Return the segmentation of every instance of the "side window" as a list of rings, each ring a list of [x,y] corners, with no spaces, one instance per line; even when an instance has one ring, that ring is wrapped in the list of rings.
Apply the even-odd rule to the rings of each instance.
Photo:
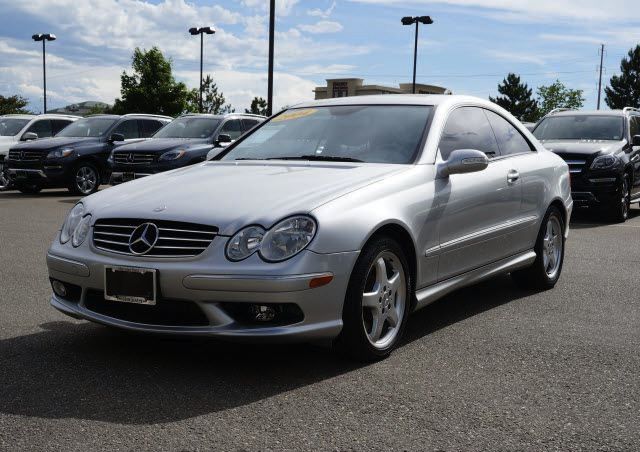
[[[55,120],[51,120],[52,126],[52,134],[55,135],[63,129],[68,125],[72,123],[74,121],[65,120],[53,119]]]
[[[140,133],[141,137],[146,138],[152,135],[163,126],[166,124],[162,122],[157,120],[144,119],[146,120],[139,120]]]
[[[51,120],[38,120],[33,123],[28,129],[25,133],[28,132],[36,133],[38,136],[38,138],[44,138],[52,136],[52,131]]]
[[[138,127],[138,121],[134,119],[132,120],[126,120],[119,124],[116,128],[112,133],[118,133],[124,135],[125,140],[128,139],[140,138]]]
[[[247,131],[254,127],[254,126],[258,124],[259,121],[251,119],[242,119],[243,127],[244,125],[244,130]]]
[[[532,149],[528,142],[524,137],[514,126],[501,116],[489,110],[484,110],[488,118],[494,133],[502,156],[504,156],[531,152]]]
[[[220,134],[226,134],[230,136],[232,140],[236,140],[238,138],[242,135],[242,130],[241,121],[238,119],[233,119],[226,122],[222,127]]]
[[[495,157],[499,152],[495,137],[488,121],[482,109],[475,107],[464,107],[454,110],[450,115],[444,129],[439,146],[440,153],[443,160],[447,160],[453,150],[468,149],[474,149],[484,152],[490,158]]]
[[[630,119],[630,135],[632,139],[635,135],[640,135],[640,116],[632,116]]]

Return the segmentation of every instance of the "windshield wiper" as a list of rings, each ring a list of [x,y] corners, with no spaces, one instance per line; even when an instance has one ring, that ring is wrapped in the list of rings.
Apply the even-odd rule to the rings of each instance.
[[[349,157],[334,156],[324,155],[304,155],[300,156],[293,156],[271,157],[265,160],[297,160],[320,161],[346,162],[362,163],[365,161]]]
[[[241,157],[243,158],[237,158],[233,160],[238,161],[255,160],[267,160],[263,158],[245,157]]]

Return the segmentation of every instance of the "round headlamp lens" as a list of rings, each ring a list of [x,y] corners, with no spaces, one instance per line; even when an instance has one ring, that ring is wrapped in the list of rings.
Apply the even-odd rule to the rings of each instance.
[[[82,203],[78,203],[72,208],[67,217],[63,225],[60,236],[60,241],[62,244],[66,243],[70,240],[73,233],[80,222],[84,213],[84,207]]]
[[[89,233],[91,221],[91,215],[86,215],[88,216],[83,217],[80,222],[75,229],[72,235],[72,246],[76,247],[80,246],[84,241]]]
[[[226,252],[227,258],[233,261],[239,261],[248,257],[258,250],[264,236],[265,232],[263,228],[256,226],[250,226],[240,231],[230,239],[227,245]]]
[[[277,224],[265,234],[261,244],[260,251],[261,256],[267,261],[278,262],[288,259],[299,253],[311,242],[315,235],[317,228],[316,223],[312,218],[305,216],[296,216],[284,220]]]

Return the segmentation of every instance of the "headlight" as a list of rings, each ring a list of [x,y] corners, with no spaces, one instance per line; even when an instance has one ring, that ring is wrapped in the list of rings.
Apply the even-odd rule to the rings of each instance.
[[[270,262],[279,262],[293,257],[305,248],[314,238],[317,228],[316,223],[312,218],[305,216],[296,216],[285,219],[273,226],[270,230],[266,231],[259,226],[251,226],[241,230],[228,241],[226,252],[228,260],[240,261],[258,252],[263,260]]]
[[[64,149],[60,149],[52,151],[51,151],[47,154],[47,158],[49,159],[58,158],[62,158],[70,156],[75,151],[71,148],[62,148]]]
[[[610,155],[603,155],[596,158],[591,165],[590,169],[594,170],[601,169],[607,169],[612,168],[618,165],[619,161],[617,157]]]
[[[78,203],[72,208],[67,217],[62,227],[60,237],[60,241],[62,244],[66,243],[70,240],[73,233],[80,222],[85,212],[84,207],[82,203]]]
[[[159,160],[162,161],[175,160],[183,156],[186,152],[185,150],[172,150],[174,151],[169,151],[163,154],[159,157]]]
[[[248,257],[259,249],[262,240],[265,232],[264,229],[258,226],[250,226],[240,231],[229,240],[226,250],[227,258],[233,261],[239,261]]]
[[[72,246],[76,247],[80,246],[84,241],[87,236],[90,229],[91,215],[85,215],[81,220],[73,232],[72,237]]]

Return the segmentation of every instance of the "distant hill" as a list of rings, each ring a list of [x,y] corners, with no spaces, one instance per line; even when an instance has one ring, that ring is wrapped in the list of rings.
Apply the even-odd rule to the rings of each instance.
[[[91,114],[102,113],[111,108],[111,105],[102,102],[94,101],[84,101],[86,102],[75,103],[61,108],[53,109],[49,109],[46,113],[68,114],[81,116],[85,116]]]

